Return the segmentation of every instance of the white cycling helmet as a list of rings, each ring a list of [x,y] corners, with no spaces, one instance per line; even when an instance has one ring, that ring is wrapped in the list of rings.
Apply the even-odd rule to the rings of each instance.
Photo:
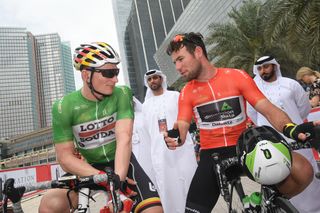
[[[268,185],[273,185],[279,183],[285,179],[290,173],[291,167],[291,153],[284,139],[280,134],[270,127],[266,126],[262,126],[260,127],[254,127],[247,130],[241,135],[238,141],[237,148],[240,162],[243,167],[249,178],[261,184]]]

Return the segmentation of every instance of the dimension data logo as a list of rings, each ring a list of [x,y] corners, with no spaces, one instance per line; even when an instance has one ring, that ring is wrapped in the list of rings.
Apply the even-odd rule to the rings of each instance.
[[[224,102],[221,108],[221,111],[232,110],[232,107],[225,102]]]

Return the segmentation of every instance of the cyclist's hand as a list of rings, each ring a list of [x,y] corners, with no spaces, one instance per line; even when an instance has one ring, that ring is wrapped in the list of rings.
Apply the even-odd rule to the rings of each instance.
[[[132,179],[128,178],[127,177],[125,181],[121,181],[120,184],[120,190],[125,196],[130,197],[137,195],[137,192],[133,191],[129,186],[130,185],[136,185],[136,182]]]
[[[10,178],[5,181],[4,186],[3,193],[14,203],[16,203],[20,201],[25,191],[25,187],[15,187],[14,184],[15,180],[12,178]]]
[[[164,139],[167,146],[170,150],[175,150],[176,148],[177,147],[182,145],[182,140],[181,142],[179,130],[177,124],[178,123],[175,123],[173,129],[169,130],[168,131],[164,133]]]
[[[320,125],[320,121],[316,121],[314,122],[308,122],[297,125],[292,123],[286,124],[283,130],[284,135],[295,140],[298,140],[305,141],[305,140],[314,138],[315,134],[314,131],[314,127]]]
[[[101,182],[99,183],[98,184],[98,185],[103,187],[107,190],[105,191],[110,191],[110,186],[108,182]],[[106,172],[100,170],[99,173],[100,174],[106,174]]]

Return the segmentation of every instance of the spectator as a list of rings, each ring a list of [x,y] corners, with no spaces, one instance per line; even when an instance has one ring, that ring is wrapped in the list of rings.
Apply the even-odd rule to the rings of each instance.
[[[305,83],[306,84],[310,85],[310,91],[309,95],[310,103],[312,107],[316,107],[319,106],[320,96],[320,73],[311,69],[308,67],[302,67],[297,71],[296,75],[296,79]]]
[[[178,101],[179,93],[175,91],[168,91],[167,88],[166,77],[160,70],[150,70],[145,74],[144,78],[147,89],[145,100],[142,111],[143,113],[145,126],[151,137],[150,143],[151,145],[151,154],[153,169],[156,178],[155,185],[157,186],[164,212],[184,213],[187,194],[191,181],[197,166],[194,150],[193,143],[189,134],[188,135],[188,139],[184,147],[182,147],[176,151],[170,151],[167,147],[163,137],[163,132],[167,131],[167,127],[173,127],[174,122],[176,119],[178,111]]]
[[[137,160],[143,169],[147,174],[152,181],[154,184],[155,182],[155,178],[154,173],[152,169],[151,156],[151,151],[150,142],[151,138],[143,122],[142,105],[142,103],[135,97],[133,97],[134,109],[134,123],[133,127],[132,146],[132,150]]]
[[[282,77],[279,63],[278,63],[274,57],[270,56],[263,56],[257,60],[254,66],[253,71],[256,76],[254,79],[258,87],[267,98],[275,105],[285,111],[293,122],[297,124],[303,123],[311,109],[307,93],[303,89],[299,83],[292,79],[284,77]],[[317,200],[317,197],[320,193],[320,181],[315,176],[313,180],[305,190],[291,199],[292,204],[302,213],[306,213],[317,212],[320,208],[320,204]],[[263,125],[272,126],[263,115],[259,113],[248,103],[248,115],[256,125],[260,126]],[[296,151],[305,157],[311,164],[315,174],[318,170],[317,163],[313,155],[312,148],[308,149],[302,149]],[[292,139],[286,138],[288,142],[294,141]]]

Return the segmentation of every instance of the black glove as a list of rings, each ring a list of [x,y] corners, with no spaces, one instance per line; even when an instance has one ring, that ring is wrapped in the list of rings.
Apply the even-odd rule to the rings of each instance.
[[[297,125],[293,123],[289,123],[284,126],[283,130],[283,134],[287,137],[291,138],[295,140],[300,140],[298,137],[299,134],[302,133],[306,134],[307,138],[307,140],[309,140],[315,137],[314,129],[314,125],[313,122],[308,122]]]
[[[16,203],[20,201],[25,191],[25,187],[19,187],[15,188],[14,185],[14,181],[16,181],[12,178],[10,178],[6,180],[4,184],[4,188],[3,193],[14,203]]]
[[[167,134],[168,132],[168,137],[175,138],[177,141],[179,146],[180,145],[181,145],[182,142],[180,138],[180,134],[178,129],[170,129],[172,130],[168,130]]]

